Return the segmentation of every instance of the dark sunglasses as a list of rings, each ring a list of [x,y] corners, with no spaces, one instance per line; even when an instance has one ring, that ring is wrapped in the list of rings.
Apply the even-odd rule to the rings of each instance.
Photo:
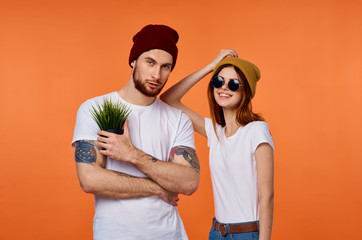
[[[214,88],[221,88],[225,83],[224,79],[219,76],[215,76],[211,78],[211,83]],[[239,81],[238,81],[235,79],[230,79],[228,83],[228,88],[232,91],[237,91],[239,89],[240,85]]]

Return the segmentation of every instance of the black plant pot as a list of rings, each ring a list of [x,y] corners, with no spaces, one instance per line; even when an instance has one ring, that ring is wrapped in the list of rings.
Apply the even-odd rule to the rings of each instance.
[[[123,135],[124,131],[123,129],[106,129],[108,130],[103,130],[105,131],[113,133],[120,135]],[[107,136],[101,135],[99,135],[105,138],[107,138]]]
[[[107,129],[109,130],[105,130],[105,131],[117,134],[121,135],[125,132],[124,131],[123,129]]]

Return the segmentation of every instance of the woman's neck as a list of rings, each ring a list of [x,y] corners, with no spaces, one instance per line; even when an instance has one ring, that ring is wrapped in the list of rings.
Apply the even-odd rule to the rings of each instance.
[[[225,122],[226,126],[225,127],[225,136],[228,137],[229,137],[235,134],[239,128],[240,127],[236,121],[236,117],[235,119],[236,114],[236,110],[233,110],[223,109]]]

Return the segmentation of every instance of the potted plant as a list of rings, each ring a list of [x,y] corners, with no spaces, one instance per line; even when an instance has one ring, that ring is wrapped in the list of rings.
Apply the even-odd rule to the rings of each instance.
[[[104,98],[101,104],[96,103],[96,107],[92,106],[91,113],[93,118],[96,122],[100,129],[110,132],[118,134],[123,134],[124,130],[123,131],[123,126],[125,122],[129,116],[131,112],[128,106],[119,102],[113,102],[109,99]]]

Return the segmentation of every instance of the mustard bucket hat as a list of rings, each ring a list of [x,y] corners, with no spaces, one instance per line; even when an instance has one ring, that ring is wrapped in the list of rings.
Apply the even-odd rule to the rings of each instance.
[[[250,62],[239,58],[233,57],[228,57],[226,58],[225,58],[217,64],[215,68],[214,69],[213,74],[214,76],[216,72],[218,72],[221,67],[225,65],[232,65],[238,68],[244,75],[248,83],[251,90],[251,97],[253,98],[255,94],[257,81],[260,79],[261,75],[260,76],[260,71],[257,66]]]

